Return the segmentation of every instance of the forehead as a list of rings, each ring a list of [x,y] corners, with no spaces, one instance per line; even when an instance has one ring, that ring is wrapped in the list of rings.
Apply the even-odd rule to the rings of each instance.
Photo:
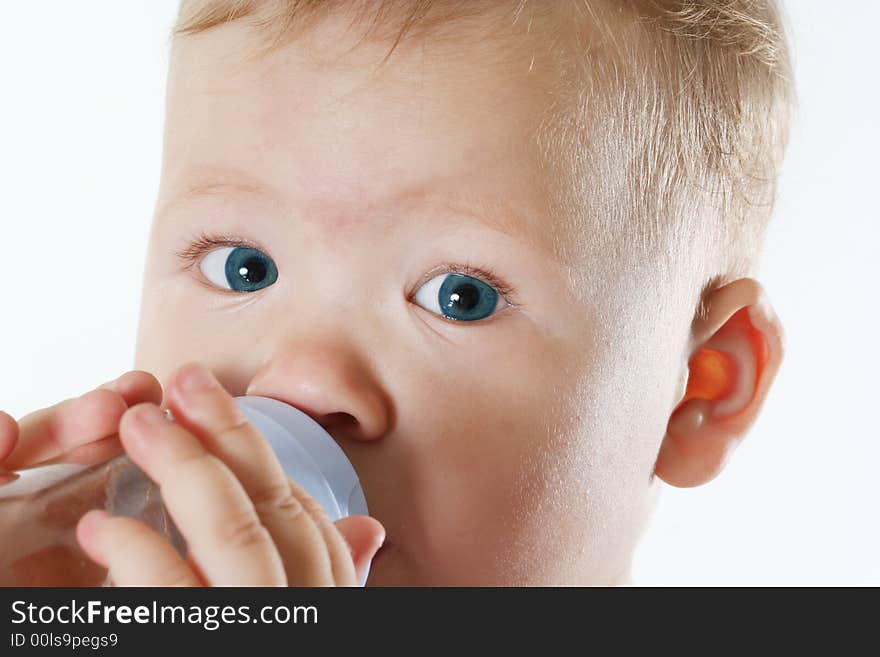
[[[379,209],[409,198],[436,196],[455,206],[467,207],[500,230],[515,233],[550,251],[556,243],[548,223],[544,165],[536,143],[550,82],[547,66],[526,41],[403,42],[381,67],[377,66],[388,50],[387,44],[366,42],[353,49],[354,37],[342,23],[328,19],[289,43],[269,52],[258,52],[261,35],[248,25],[232,23],[198,35],[179,38],[174,44],[169,79],[163,190],[168,196],[218,184],[244,184],[269,189],[309,214],[347,223],[367,220],[365,209]]]

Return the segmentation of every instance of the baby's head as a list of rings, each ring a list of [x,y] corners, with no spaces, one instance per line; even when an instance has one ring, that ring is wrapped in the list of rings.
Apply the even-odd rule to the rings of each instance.
[[[676,486],[696,486],[714,478],[756,417],[782,358],[781,326],[753,277],[785,144],[792,93],[783,31],[771,0],[489,0],[473,1],[185,0],[172,44],[163,171],[147,263],[135,365],[166,381],[179,365],[195,359],[210,367],[231,394],[275,397],[310,413],[335,437],[360,474],[371,512],[387,529],[387,544],[371,570],[370,584],[608,584],[628,582],[633,551],[656,501],[659,479]]]

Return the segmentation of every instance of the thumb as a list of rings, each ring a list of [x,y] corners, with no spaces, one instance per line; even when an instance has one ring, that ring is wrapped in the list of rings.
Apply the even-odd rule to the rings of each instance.
[[[386,533],[381,523],[372,517],[363,515],[356,515],[343,518],[334,523],[337,529],[347,542],[357,574],[358,584],[365,580],[371,562],[378,550],[384,542]]]

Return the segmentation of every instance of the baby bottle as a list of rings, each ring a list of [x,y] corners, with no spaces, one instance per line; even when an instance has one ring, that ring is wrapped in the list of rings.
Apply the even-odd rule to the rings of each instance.
[[[80,517],[90,509],[104,508],[112,515],[137,518],[167,538],[180,554],[186,555],[186,544],[163,505],[158,486],[123,453],[104,463],[88,466],[61,463],[22,471],[20,478],[0,486],[0,586],[109,586],[107,570],[90,560],[79,546],[75,536],[75,528]],[[242,396],[234,398],[247,419],[270,443],[287,475],[320,504],[332,522],[351,515],[368,515],[365,497],[355,470],[335,440],[310,416],[292,406],[271,398],[256,396]]]

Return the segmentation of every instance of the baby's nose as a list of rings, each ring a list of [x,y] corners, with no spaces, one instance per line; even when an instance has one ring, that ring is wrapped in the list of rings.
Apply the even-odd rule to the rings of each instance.
[[[293,406],[306,413],[337,438],[342,436],[361,441],[377,440],[390,431],[392,420],[392,409],[389,398],[364,361],[339,345],[311,342],[289,345],[283,352],[268,360],[255,375],[247,389],[246,394],[273,398]]]

